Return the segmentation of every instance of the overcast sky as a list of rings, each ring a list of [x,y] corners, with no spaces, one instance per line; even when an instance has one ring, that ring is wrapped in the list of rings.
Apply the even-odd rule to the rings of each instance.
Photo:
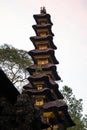
[[[51,20],[53,23],[52,30],[55,35],[53,40],[56,46],[57,46],[57,51],[56,49],[55,54],[57,58],[60,63],[57,67],[58,72],[61,77],[63,81],[63,83],[59,83],[60,87],[60,89],[63,85],[67,85],[72,88],[73,92],[78,100],[79,98],[83,99],[84,114],[85,112],[87,115],[87,0],[0,0],[0,45],[5,43],[10,44],[15,47],[21,49],[27,50],[28,51],[32,49],[34,49],[34,47],[32,43],[29,39],[30,36],[35,36],[35,33],[31,25],[36,24],[33,18],[33,14],[39,14],[40,12],[40,7],[45,6],[47,11],[51,16]]]

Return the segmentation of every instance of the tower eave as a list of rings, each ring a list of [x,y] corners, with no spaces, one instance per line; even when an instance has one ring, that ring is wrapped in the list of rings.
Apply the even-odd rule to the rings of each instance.
[[[50,78],[46,75],[44,74],[39,74],[35,76],[31,75],[33,76],[29,76],[28,80],[29,80],[33,87],[37,87],[33,84],[36,82],[37,83],[45,81],[44,82],[44,87],[46,87],[52,89],[55,93],[58,99],[63,99],[64,98],[62,94],[61,93],[58,88],[59,88],[58,84],[55,82]]]
[[[43,19],[43,18],[47,19],[48,23],[50,23],[52,25],[54,24],[51,22],[51,18],[50,14],[45,13],[47,14],[43,13],[41,14],[34,14],[33,16],[37,24],[38,24],[38,19]]]
[[[52,75],[54,77],[54,81],[57,80],[61,80],[61,78],[58,74],[56,70],[56,66],[53,64],[48,65],[50,64],[46,65],[44,65],[40,66],[42,67],[42,72],[40,73],[45,73],[46,71],[50,71],[51,69]],[[37,68],[37,65],[33,65],[33,66],[28,67],[27,70],[32,76],[33,74],[33,72],[34,74]],[[36,75],[36,74],[35,73],[35,75]]]
[[[59,62],[56,58],[54,52],[54,50],[52,49],[48,49],[42,50],[34,49],[36,50],[32,50],[27,53],[33,58],[33,59],[36,64],[35,58],[33,57],[37,56],[39,58],[40,56],[41,58],[43,54],[44,58],[45,56],[50,55],[50,57],[53,63],[55,64],[59,64]]]
[[[37,30],[41,31],[42,30],[43,32],[44,28],[46,31],[48,28],[49,33],[47,34],[50,35],[54,36],[54,34],[51,29],[52,25],[51,24],[47,24],[45,25],[33,25],[32,27],[35,31],[36,35],[39,36]]]
[[[68,106],[63,102],[56,100],[54,101],[52,101],[48,103],[45,103],[43,107],[44,111],[47,111],[45,112],[50,111],[48,112],[56,110],[57,114],[56,112],[56,118],[59,118],[58,119],[58,121],[60,116],[60,120],[62,121],[62,124],[63,122],[66,128],[69,127],[75,126],[75,124],[72,120],[68,112]],[[61,112],[61,113],[60,114],[60,112]],[[58,117],[57,117],[57,116],[58,116]]]
[[[35,41],[36,42],[49,41],[51,48],[56,49],[58,48],[54,45],[53,40],[53,39],[52,35],[48,35],[44,37],[34,36],[30,37],[30,39],[33,43],[36,49],[37,49],[36,45]]]
[[[27,94],[32,95],[42,96],[46,96],[50,101],[55,101],[55,98],[52,94],[49,88],[42,88],[44,89],[37,91],[39,90],[34,89],[30,90],[32,89],[28,90],[23,90],[26,91]]]

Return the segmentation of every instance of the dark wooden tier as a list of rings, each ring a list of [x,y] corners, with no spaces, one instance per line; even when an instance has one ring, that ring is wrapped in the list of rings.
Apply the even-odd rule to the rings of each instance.
[[[64,101],[59,101],[57,98],[57,100],[50,102],[44,104],[43,107],[44,111],[51,111],[51,110],[53,111],[57,110],[55,111],[63,111],[68,109],[68,107]]]
[[[49,48],[45,50],[39,50],[37,49],[29,51],[28,53],[32,58],[35,64],[37,64],[37,59],[42,59],[43,60],[48,59],[49,61],[49,63],[59,64],[58,60],[56,59],[54,50],[50,48]]]
[[[38,67],[37,65],[33,65],[27,68],[27,69],[30,74],[30,75],[34,75],[34,76],[38,74],[38,73],[41,74],[39,73],[46,74],[52,78],[52,80],[55,80],[53,81],[57,80],[61,80],[61,79],[56,70],[57,69],[55,65],[53,64],[46,64],[48,65],[43,65],[41,66],[41,70],[40,71],[42,72],[39,72],[37,71]]]
[[[48,88],[54,91],[55,94],[58,99],[63,99],[63,95],[61,93],[58,89],[59,87],[57,83],[56,83],[46,75],[42,74],[39,74],[35,76],[31,76],[27,79],[30,81],[30,84],[25,85],[23,88],[27,90],[29,89],[33,89],[31,88],[35,89],[36,88],[37,89],[36,85],[39,84],[40,84],[44,87],[42,88]]]
[[[46,24],[44,25],[34,25],[32,26],[34,30],[35,31],[37,36],[39,36],[41,33],[45,33],[46,35],[50,35],[54,36],[54,34],[53,34],[51,29],[52,25],[50,24]]]
[[[24,90],[28,95],[29,93],[29,97],[30,95],[33,96],[39,96],[40,98],[40,96],[45,98],[45,100],[50,101],[55,101],[56,98],[55,97],[52,93],[50,89],[48,88],[44,88],[40,90],[39,91],[35,89]]]
[[[36,49],[38,49],[38,45],[43,45],[47,44],[48,48],[51,48],[56,49],[58,48],[54,45],[53,41],[53,37],[50,35],[46,35],[45,37],[41,37],[37,36],[30,37],[30,39],[33,43]]]
[[[43,82],[44,81],[45,85],[44,83],[45,87],[48,87],[48,85],[51,89],[51,85],[54,89],[55,87],[59,88],[58,84],[53,80],[46,75],[44,74],[38,74],[36,75],[33,76],[33,75],[28,78],[28,79],[33,86],[34,86],[34,83],[32,82],[41,82],[42,81]]]
[[[12,104],[14,104],[17,99],[17,97],[20,93],[18,91],[12,83],[7,77],[6,75],[2,70],[1,68],[0,70],[0,96],[4,97]]]
[[[43,106],[43,110],[44,112],[48,112],[53,111],[55,114],[56,118],[60,124],[61,121],[67,129],[68,126],[69,127],[71,127],[75,125],[75,124],[72,120],[68,112],[68,107],[63,101],[55,100],[56,101],[49,102],[44,104]]]
[[[40,21],[45,21],[46,23],[50,23],[52,25],[54,24],[51,22],[51,18],[50,14],[42,13],[41,14],[37,14],[33,15],[34,18],[37,24],[40,24]]]

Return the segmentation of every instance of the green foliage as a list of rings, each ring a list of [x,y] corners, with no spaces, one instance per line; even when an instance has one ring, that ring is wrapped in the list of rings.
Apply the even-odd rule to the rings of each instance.
[[[86,130],[85,125],[86,124],[87,125],[86,123],[87,119],[86,121],[82,120],[87,118],[83,117],[83,113],[82,115],[83,110],[82,103],[82,99],[76,99],[75,95],[73,94],[72,89],[67,86],[64,86],[62,90],[63,96],[64,94],[64,99],[68,106],[68,110],[73,120],[76,124],[76,126],[71,128],[68,128],[68,130]]]
[[[83,117],[84,124],[85,126],[85,130],[87,130],[87,115],[84,116],[86,117]]]
[[[31,59],[29,59],[29,57],[26,51],[22,50],[19,50],[13,47],[6,44],[5,44],[1,46],[0,49],[0,61],[3,61],[1,62],[6,61],[7,61],[20,65],[20,68],[25,68],[27,66],[31,65],[32,61],[31,63]]]
[[[43,72],[42,67],[41,65],[38,65],[35,71],[36,74],[42,73]]]
[[[28,76],[28,71],[27,73],[26,68],[32,64],[32,61],[28,55],[26,51],[22,50],[19,50],[9,45],[5,44],[1,46],[0,47],[0,66],[4,71],[7,75],[14,85],[18,87],[23,85],[26,80]]]
[[[20,94],[17,98],[17,100],[14,105],[10,104],[6,98],[2,97],[0,97],[0,130],[41,130],[41,126],[40,123],[41,121],[40,114],[39,110],[36,109],[33,104],[34,104],[32,98],[28,95],[25,93]]]

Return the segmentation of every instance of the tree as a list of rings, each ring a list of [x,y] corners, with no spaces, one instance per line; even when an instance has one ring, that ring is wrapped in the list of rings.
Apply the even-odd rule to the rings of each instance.
[[[85,119],[87,121],[85,117],[84,118],[82,113],[83,111],[82,103],[82,99],[76,99],[75,95],[73,94],[72,89],[67,86],[64,86],[62,90],[62,94],[63,92],[65,102],[67,103],[69,112],[73,120],[76,124],[76,126],[71,128],[68,128],[68,130],[86,130],[85,125]]]
[[[7,75],[13,84],[18,88],[18,86],[22,86],[26,80],[28,76],[28,72],[26,71],[26,67],[30,66],[32,63],[32,61],[28,55],[26,51],[17,49],[10,45],[5,44],[1,46],[0,47],[0,66],[4,71]]]
[[[85,130],[87,130],[87,115],[84,116],[86,117],[83,117],[84,124],[85,126]]]
[[[12,104],[4,97],[1,98],[0,96],[0,130],[41,130],[41,124],[42,122],[40,113],[39,109],[38,109],[34,106],[33,99],[29,96],[28,95],[25,91],[25,93],[23,92],[22,94],[18,95],[16,103],[14,105]]]
[[[33,130],[32,127],[32,125],[31,125],[35,117],[34,114],[35,109],[33,101],[33,99],[27,95],[27,94],[23,92],[24,93],[20,94],[17,98],[17,100],[15,104],[15,111],[16,109],[15,118],[16,116],[15,120],[13,128],[14,128],[15,128],[16,125],[16,129],[17,130]],[[12,129],[14,130],[16,130],[14,129]]]

